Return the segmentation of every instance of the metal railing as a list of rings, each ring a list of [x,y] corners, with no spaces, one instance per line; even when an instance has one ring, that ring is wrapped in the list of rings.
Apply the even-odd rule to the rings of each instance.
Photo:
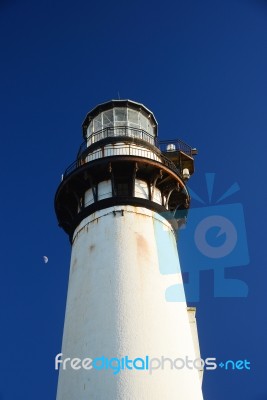
[[[181,140],[179,139],[171,139],[169,140],[164,140],[158,141],[157,146],[161,151],[166,152],[181,151],[190,156],[192,156],[192,148],[187,144]]]
[[[86,150],[93,144],[98,142],[103,139],[114,137],[127,137],[141,139],[157,147],[160,151],[165,153],[177,151],[181,151],[191,156],[192,156],[192,148],[180,139],[162,140],[160,141],[152,135],[142,129],[126,126],[119,126],[117,127],[107,127],[90,135],[88,139],[81,144],[78,153],[77,158],[66,170],[63,176],[64,179],[77,168],[88,162],[95,160],[102,157],[109,157],[121,155],[130,155],[140,157],[153,159],[160,162],[176,173],[181,174],[180,169],[167,157],[156,150],[154,151],[142,146],[137,147],[135,144],[123,145],[116,145],[114,146],[107,144],[102,148],[97,149],[88,153]]]
[[[78,157],[90,146],[95,143],[101,140],[111,137],[129,137],[134,138],[141,139],[151,144],[156,146],[155,137],[142,129],[138,128],[131,127],[125,126],[119,126],[117,127],[107,127],[90,135],[88,139],[82,143],[79,149]]]
[[[77,157],[79,158],[84,151],[90,146],[95,143],[101,140],[112,137],[127,137],[141,139],[159,148],[162,152],[182,151],[188,155],[192,156],[192,147],[186,143],[179,139],[159,140],[144,130],[143,129],[126,126],[120,126],[116,127],[107,127],[94,133],[90,135],[88,139],[83,142],[80,146]]]
[[[144,147],[142,148],[130,144],[128,145],[115,145],[117,146],[108,145],[103,149],[98,149],[91,153],[90,153],[84,158],[80,157],[69,166],[64,173],[63,178],[64,179],[69,175],[76,169],[92,161],[105,157],[113,157],[126,155],[150,159],[157,161],[161,163],[170,169],[177,174],[181,174],[180,169],[176,167],[174,163],[162,154],[158,154]]]

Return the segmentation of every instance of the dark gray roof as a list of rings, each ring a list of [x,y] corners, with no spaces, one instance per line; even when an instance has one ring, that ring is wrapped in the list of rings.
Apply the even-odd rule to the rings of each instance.
[[[155,136],[157,136],[157,127],[158,125],[155,117],[153,113],[146,107],[142,104],[128,99],[124,100],[111,100],[107,102],[98,105],[89,112],[88,113],[82,125],[83,131],[83,136],[86,137],[86,131],[89,125],[90,121],[100,113],[115,107],[127,107],[136,110],[141,111],[144,115],[148,117],[148,115],[153,123],[154,123],[155,127]]]

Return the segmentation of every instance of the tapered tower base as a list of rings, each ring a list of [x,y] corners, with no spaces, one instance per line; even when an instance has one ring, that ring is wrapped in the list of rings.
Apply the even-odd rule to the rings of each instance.
[[[115,369],[107,369],[73,370],[68,364],[66,370],[61,369],[58,387],[57,400],[178,400],[202,400],[202,395],[198,369],[181,368],[181,361],[176,361],[176,367],[171,365],[171,360],[187,358],[193,360],[197,357],[194,346],[182,284],[179,292],[176,286],[176,298],[172,297],[172,290],[167,288],[182,283],[175,234],[169,222],[159,214],[144,208],[129,206],[115,206],[98,211],[84,219],[75,230],[73,240],[70,274],[62,353],[64,358],[115,358],[120,359],[126,356],[132,359],[149,357],[150,361],[154,358],[165,359],[161,369],[158,362],[153,361],[154,370],[138,369],[125,369],[115,374]],[[118,365],[117,361],[113,361],[113,366]],[[97,364],[101,367],[101,359]]]

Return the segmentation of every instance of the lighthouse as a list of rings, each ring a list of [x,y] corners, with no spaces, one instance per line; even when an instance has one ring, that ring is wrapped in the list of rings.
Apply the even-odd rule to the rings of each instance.
[[[55,196],[55,209],[59,225],[67,233],[72,247],[62,349],[55,362],[60,368],[56,400],[203,400],[201,388],[202,366],[197,367],[196,359],[200,360],[194,309],[187,307],[177,249],[177,231],[186,221],[190,200],[186,182],[194,171],[194,155],[197,151],[180,140],[158,141],[158,125],[153,113],[142,104],[129,100],[112,100],[97,106],[87,114],[82,126],[84,140],[73,163],[66,169]]]

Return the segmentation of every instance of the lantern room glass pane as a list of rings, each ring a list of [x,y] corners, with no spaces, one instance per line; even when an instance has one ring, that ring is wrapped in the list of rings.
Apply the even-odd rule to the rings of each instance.
[[[148,133],[153,136],[155,136],[154,130],[154,126],[152,124],[150,120],[148,120]]]
[[[90,122],[90,123],[87,130],[87,137],[88,137],[92,134],[93,130],[93,122]]]
[[[139,112],[134,110],[128,109],[128,123],[130,127],[140,128],[139,127]]]
[[[104,112],[103,113],[103,129],[107,127],[112,127],[114,125],[113,114],[113,109],[109,110],[108,110]]]
[[[96,132],[102,129],[102,113],[99,114],[99,115],[95,117],[93,121],[94,123],[94,132]]]
[[[148,129],[148,120],[144,115],[140,113],[140,125],[141,129],[145,130],[147,133]]]
[[[114,115],[115,125],[119,126],[120,125],[125,126],[127,123],[127,108],[114,108]]]

